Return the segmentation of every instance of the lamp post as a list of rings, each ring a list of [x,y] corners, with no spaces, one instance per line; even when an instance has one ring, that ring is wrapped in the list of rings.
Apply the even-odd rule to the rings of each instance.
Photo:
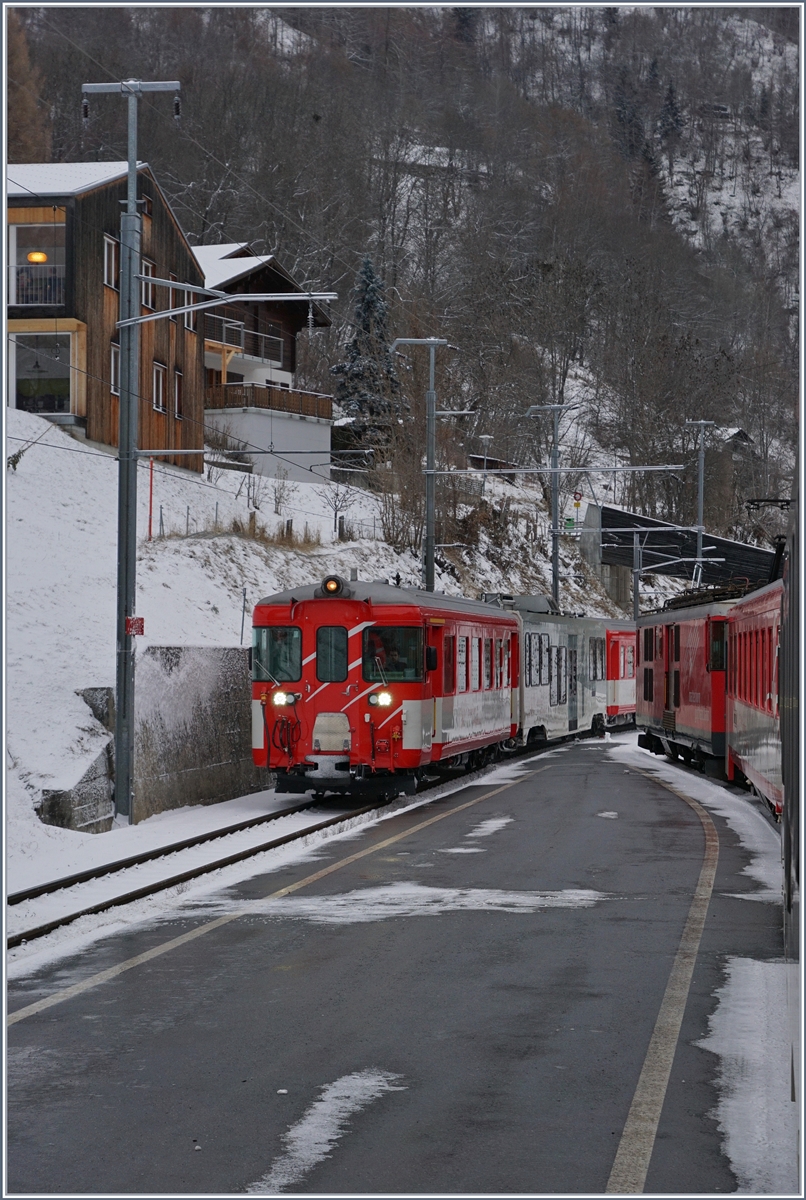
[[[559,476],[558,464],[559,413],[578,406],[571,404],[552,404],[539,406],[530,406],[525,415],[530,416],[540,412],[549,411],[553,412],[553,436],[551,466],[552,510],[552,597],[557,606],[559,602]]]
[[[444,346],[448,344],[446,339],[430,338],[399,338],[392,341],[391,352],[400,344],[428,346],[430,351],[429,374],[429,388],[426,394],[426,516],[424,575],[424,590],[434,592],[435,518],[435,437],[436,419],[435,366],[435,351],[437,346]]]
[[[115,741],[115,812],[131,821],[133,788],[135,584],[136,574],[136,516],[137,460],[134,452],[137,438],[139,387],[139,337],[136,323],[120,327],[120,352],[118,534]],[[128,159],[126,208],[121,217],[120,318],[124,323],[140,313],[140,280],[141,219],[137,197],[137,131],[138,99],[145,92],[180,92],[180,81],[147,82],[130,79],[118,83],[83,84],[82,94],[117,94],[126,96],[128,101]]]

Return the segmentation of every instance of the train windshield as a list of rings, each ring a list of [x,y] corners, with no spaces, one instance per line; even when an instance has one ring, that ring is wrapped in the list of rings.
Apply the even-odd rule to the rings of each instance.
[[[422,661],[423,633],[420,627],[376,626],[364,630],[363,638],[363,677],[366,681],[379,682],[396,679],[410,681],[421,681],[423,677]]]
[[[297,627],[270,626],[253,628],[253,677],[255,681],[293,682],[301,679],[302,669],[302,638],[301,629]]]

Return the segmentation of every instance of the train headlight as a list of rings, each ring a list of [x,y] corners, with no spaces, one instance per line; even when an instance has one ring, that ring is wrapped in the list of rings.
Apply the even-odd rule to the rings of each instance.
[[[292,704],[294,697],[290,694],[283,691],[278,691],[273,694],[272,699],[272,704],[278,707]]]
[[[368,699],[369,704],[373,706],[388,707],[392,705],[392,695],[386,691],[381,691],[381,692],[371,694]]]

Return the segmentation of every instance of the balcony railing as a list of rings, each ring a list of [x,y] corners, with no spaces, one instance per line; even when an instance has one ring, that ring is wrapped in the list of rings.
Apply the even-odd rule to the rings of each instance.
[[[332,420],[332,396],[317,393],[282,389],[277,387],[248,384],[229,384],[208,388],[206,394],[206,409],[254,408],[264,409],[304,416]]]
[[[282,365],[283,357],[283,342],[281,337],[245,330],[244,337],[243,351],[245,356],[256,358],[264,362],[270,362],[277,365]]]
[[[9,266],[9,289],[8,304],[16,306],[34,306],[65,305],[65,267],[61,265],[41,265],[28,264],[21,266]]]
[[[231,317],[207,313],[204,318],[204,339],[229,347],[236,347],[244,356],[278,365],[283,365],[283,342],[282,337],[246,329],[243,322]]]

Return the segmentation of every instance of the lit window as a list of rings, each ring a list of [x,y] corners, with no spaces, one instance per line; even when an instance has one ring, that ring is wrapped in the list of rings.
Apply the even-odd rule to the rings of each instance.
[[[166,382],[167,370],[165,366],[158,363],[153,363],[152,390],[152,398],[153,408],[158,411],[166,411]]]
[[[120,395],[120,349],[119,345],[113,343],[111,347],[110,378],[110,389],[112,394],[116,395]]]

